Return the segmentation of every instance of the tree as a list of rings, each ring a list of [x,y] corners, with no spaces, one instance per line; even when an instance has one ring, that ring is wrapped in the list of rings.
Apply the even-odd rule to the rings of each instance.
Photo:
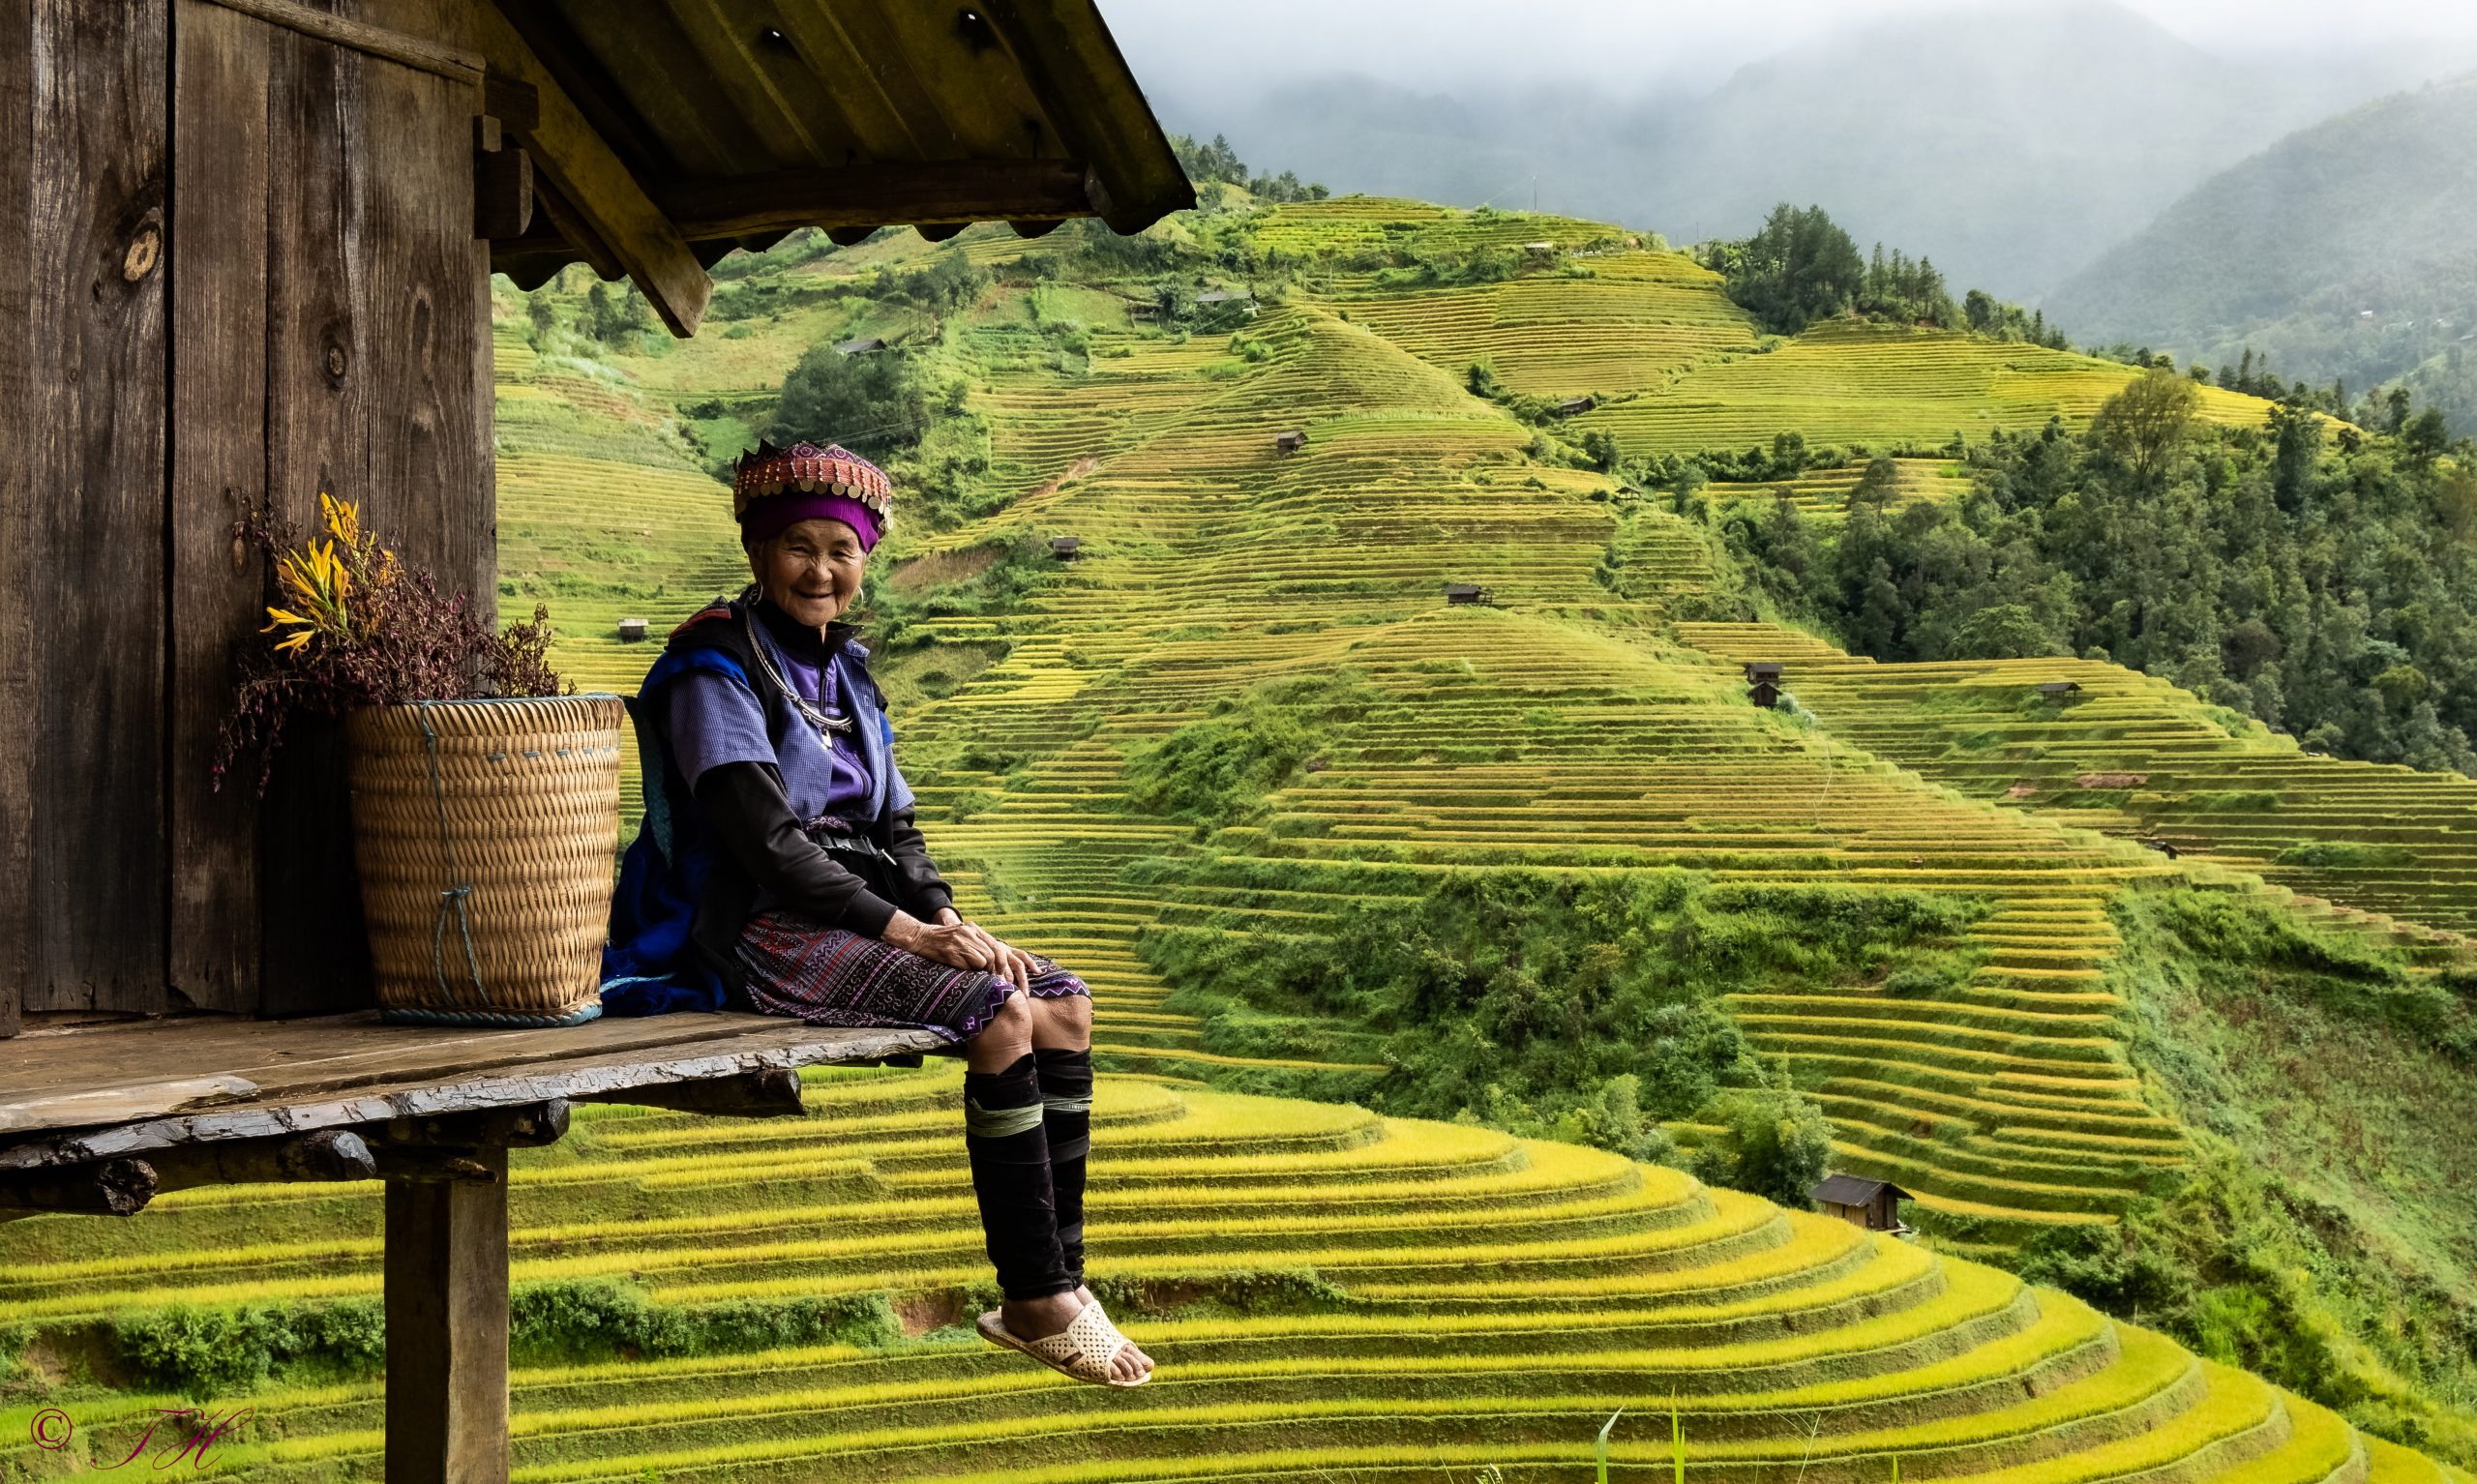
[[[2439,409],[2429,407],[2406,420],[2401,431],[2402,449],[2414,462],[2421,466],[2431,463],[2448,445],[2448,434],[2444,417]]]
[[[1725,1147],[1706,1150],[1696,1172],[1704,1177],[1783,1204],[1804,1208],[1809,1189],[1826,1173],[1832,1154],[1832,1131],[1822,1112],[1814,1102],[1785,1085],[1727,1092],[1716,1101],[1707,1118],[1729,1131]]]
[[[2092,422],[2092,436],[2112,452],[2145,484],[2156,482],[2188,435],[2200,399],[2194,382],[2168,370],[2156,368],[2131,383],[2102,405]]]
[[[774,415],[763,435],[781,445],[803,439],[821,444],[835,440],[859,449],[907,447],[917,442],[928,417],[928,394],[907,357],[894,350],[846,356],[828,342],[812,346],[786,376]]]
[[[1813,319],[1836,313],[1855,302],[1865,286],[1866,265],[1851,238],[1818,205],[1800,210],[1783,201],[1774,209],[1759,231],[1742,244],[1732,257],[1727,285],[1729,295],[1773,331],[1796,334]]]

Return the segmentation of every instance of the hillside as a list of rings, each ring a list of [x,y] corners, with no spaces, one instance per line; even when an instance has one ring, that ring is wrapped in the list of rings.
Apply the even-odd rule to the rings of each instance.
[[[984,1298],[948,1065],[815,1077],[808,1123],[790,1126],[599,1110],[562,1145],[519,1156],[519,1467],[524,1479],[957,1477],[997,1480],[1583,1476],[1609,1412],[1618,1471],[1669,1478],[1664,1410],[1675,1404],[1691,1478],[2467,1482],[2477,1430],[2468,1409],[2476,1174],[2448,1139],[2460,1073],[2405,1007],[2456,994],[2470,890],[2457,875],[2270,848],[2289,820],[2374,818],[2446,848],[2471,785],[2327,760],[2224,726],[2185,693],[2098,663],[1874,667],[1792,631],[1746,624],[1708,528],[1570,457],[1586,430],[1650,453],[1804,436],[1819,447],[1930,446],[1900,466],[1901,499],[1949,499],[1948,439],[2085,418],[2129,368],[1963,337],[1836,324],[1769,343],[1692,264],[1593,223],[1363,199],[1168,223],[1147,262],[981,229],[934,251],[904,233],[843,252],[796,242],[734,270],[700,341],[590,342],[573,292],[500,299],[502,606],[547,601],[579,678],[624,688],[653,655],[612,635],[622,612],[664,626],[736,579],[727,493],[702,469],[810,344],[889,328],[961,402],[916,450],[889,450],[911,502],[872,567],[878,657],[931,843],[972,913],[1081,970],[1096,989],[1095,1286],[1166,1368],[1148,1391],[1100,1397],[999,1354],[953,1323]],[[366,1307],[376,1287],[373,1192],[184,1192],[111,1229],[45,1218],[0,1226],[0,1294],[40,1375],[135,1413],[162,1388],[224,1395],[273,1358],[247,1477],[374,1477]],[[1382,1005],[1366,955],[1458,881],[1642,897],[1583,986],[1533,982],[1463,1013]],[[1781,1068],[1828,1118],[1832,1165],[1899,1181],[1920,1239],[1874,1235],[1699,1178],[1731,1137],[1707,1081]],[[1149,323],[1127,306],[1234,279],[1219,252],[1272,242],[1298,266],[1256,284],[1260,308]],[[1000,275],[942,320],[901,304],[880,277],[960,256]],[[2084,681],[2084,711],[1976,723],[2052,671]],[[1789,664],[1802,711],[1747,706],[1736,663],[1759,651]],[[2355,1010],[2218,920],[2347,974]],[[1475,249],[1565,244],[1503,277],[1456,283]],[[0,1466],[43,1477],[37,1458],[0,1411]],[[1600,399],[1579,418],[1527,415],[1526,397]],[[1832,460],[1799,492],[1822,507],[1853,473]],[[2256,423],[2261,403],[2216,394],[2208,416]],[[1510,384],[1500,401],[1467,390],[1477,358]],[[2328,1047],[2319,1068],[2262,1052],[2283,1041]],[[1492,604],[1446,607],[1446,580],[1485,584]],[[2141,784],[2082,785],[2109,757]],[[2229,1158],[2269,1188],[2212,1182]],[[2214,1242],[2200,1201],[2244,1229]],[[214,1318],[254,1300],[284,1321]]]
[[[2477,401],[2463,369],[2477,325],[2477,76],[2385,98],[2294,134],[2212,177],[2060,284],[2043,303],[2047,313],[2085,342],[2134,341],[2214,367],[2234,362],[2246,346],[2265,356],[2282,376],[2321,384],[2342,376],[2356,393],[2426,367],[2423,403],[2444,406],[2462,433],[2477,427]]]

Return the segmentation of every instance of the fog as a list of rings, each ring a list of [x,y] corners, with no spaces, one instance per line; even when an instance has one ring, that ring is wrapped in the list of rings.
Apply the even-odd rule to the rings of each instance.
[[[1138,75],[1155,92],[1167,91],[1203,104],[1249,95],[1281,74],[1351,73],[1458,93],[1476,86],[1565,81],[1622,96],[1649,89],[1716,84],[1738,66],[1870,22],[1949,15],[1991,15],[2039,9],[2041,0],[1749,0],[1728,5],[1642,0],[1103,0],[1103,12]],[[2417,74],[2477,66],[2477,4],[2445,0],[2127,0],[2124,7],[2194,45],[2225,57],[2385,57]]]
[[[1223,133],[1248,165],[1354,193],[1538,209],[1660,232],[1679,244],[1747,233],[1776,201],[1822,204],[1861,238],[1929,255],[1959,282],[2031,304],[2203,182],[2283,137],[2389,93],[2477,69],[2477,3],[2332,0],[1740,0],[1737,4],[1518,0],[1103,0],[1105,14],[1166,127],[1203,138]]]

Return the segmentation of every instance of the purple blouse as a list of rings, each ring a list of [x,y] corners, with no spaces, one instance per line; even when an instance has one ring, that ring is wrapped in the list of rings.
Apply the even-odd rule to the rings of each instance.
[[[671,683],[667,699],[671,750],[679,771],[692,792],[704,770],[732,761],[773,762],[782,773],[792,813],[805,824],[829,816],[863,828],[873,783],[851,731],[831,733],[829,741],[789,705],[766,706],[754,692],[729,676],[702,670],[687,672]],[[786,644],[768,643],[769,656],[793,691],[827,714],[851,717],[854,727],[878,724],[874,713],[863,717],[842,697],[832,667],[792,652]],[[771,686],[761,673],[752,677],[759,685]]]

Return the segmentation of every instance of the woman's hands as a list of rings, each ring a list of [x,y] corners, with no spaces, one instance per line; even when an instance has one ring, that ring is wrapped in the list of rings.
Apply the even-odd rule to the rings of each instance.
[[[1028,991],[1033,971],[1029,955],[996,937],[977,925],[964,920],[953,907],[940,908],[936,925],[925,923],[899,908],[880,936],[889,943],[924,958],[960,967],[984,969]]]

